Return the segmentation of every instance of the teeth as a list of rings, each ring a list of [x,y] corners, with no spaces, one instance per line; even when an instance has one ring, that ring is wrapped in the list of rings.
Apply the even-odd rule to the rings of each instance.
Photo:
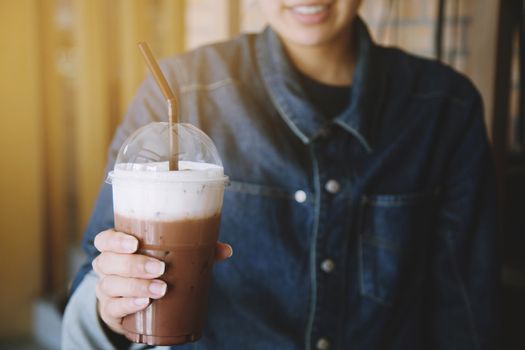
[[[293,7],[293,11],[299,13],[299,14],[308,15],[316,14],[321,12],[326,9],[326,5],[312,5],[306,6],[308,5],[304,5],[300,6],[297,6]]]

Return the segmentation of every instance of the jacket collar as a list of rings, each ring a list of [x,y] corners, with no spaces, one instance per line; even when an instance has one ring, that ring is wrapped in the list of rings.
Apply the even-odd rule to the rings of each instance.
[[[271,98],[279,113],[295,134],[306,144],[311,142],[324,133],[327,125],[325,120],[311,104],[302,88],[298,74],[286,55],[284,48],[278,36],[269,26],[258,38],[256,44],[256,53],[263,80]],[[355,137],[368,152],[372,151],[373,146],[375,129],[386,90],[386,66],[381,48],[374,44],[366,26],[361,19],[357,18],[355,22],[355,37],[357,41],[357,62],[353,78],[353,85],[351,91],[351,102],[346,110],[334,119],[334,123],[340,126]]]

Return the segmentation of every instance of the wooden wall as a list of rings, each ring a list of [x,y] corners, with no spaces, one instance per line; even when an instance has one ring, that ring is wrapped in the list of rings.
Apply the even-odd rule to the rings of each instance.
[[[42,106],[40,96],[42,80],[39,58],[38,19],[38,11],[37,2],[33,0],[0,1],[0,46],[2,50],[0,57],[0,131],[0,159],[2,163],[0,179],[0,221],[1,225],[0,266],[0,336],[22,334],[27,331],[30,321],[31,302],[41,291],[41,272],[43,212],[43,199],[44,149],[41,114]]]

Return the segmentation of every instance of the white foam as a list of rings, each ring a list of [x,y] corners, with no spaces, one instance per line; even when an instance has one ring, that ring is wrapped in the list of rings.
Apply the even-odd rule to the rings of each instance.
[[[127,217],[141,219],[170,220],[181,220],[191,218],[198,218],[209,217],[219,213],[221,209],[225,184],[228,178],[224,176],[222,167],[212,164],[180,161],[179,165],[180,171],[168,171],[168,162],[160,163],[134,164],[118,164],[113,172],[109,173],[108,180],[113,186],[114,213]]]

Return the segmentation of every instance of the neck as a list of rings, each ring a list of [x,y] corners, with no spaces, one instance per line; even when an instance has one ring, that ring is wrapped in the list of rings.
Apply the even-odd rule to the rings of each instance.
[[[329,42],[318,45],[307,46],[284,41],[285,48],[290,59],[296,68],[303,74],[315,80],[328,85],[334,85],[338,86],[351,85],[356,63],[355,41],[351,31],[347,31],[344,35]]]

